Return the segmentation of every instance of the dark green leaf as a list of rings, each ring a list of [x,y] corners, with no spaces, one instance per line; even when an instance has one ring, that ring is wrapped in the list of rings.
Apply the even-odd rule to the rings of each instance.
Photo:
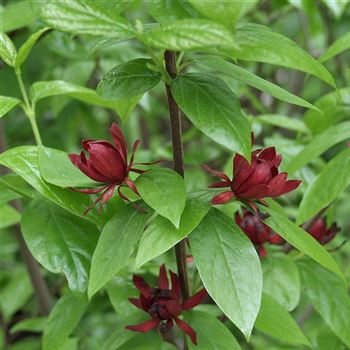
[[[66,275],[70,289],[75,292],[80,293],[84,293],[87,289],[91,258],[97,242],[99,231],[95,225],[85,220],[80,219],[52,203],[41,198],[36,198],[25,209],[22,216],[21,227],[24,237],[29,249],[34,257],[48,270],[54,273],[58,273],[62,272]]]
[[[12,334],[18,332],[24,331],[29,332],[36,332],[41,333],[44,329],[47,319],[46,317],[37,317],[33,318],[28,318],[21,321],[17,323],[13,326],[11,327],[10,332]]]
[[[300,204],[297,220],[297,223],[301,224],[314,216],[317,212],[331,203],[346,189],[350,182],[350,149],[347,148],[331,160],[320,173],[316,176],[311,184],[307,189]]]
[[[319,62],[303,50],[294,42],[288,38],[272,31],[267,27],[260,25],[247,23],[240,26],[236,32],[236,41],[241,50],[233,53],[234,57],[244,60],[262,62],[273,64],[302,71],[313,75],[323,80],[332,86],[336,87],[334,79],[325,67]]]
[[[269,214],[269,217],[263,221],[288,242],[296,248],[320,264],[344,279],[344,276],[339,267],[331,255],[325,248],[308,233],[296,224],[290,221],[278,204],[272,200],[267,200],[269,207],[260,206],[261,211]]]
[[[4,33],[0,33],[0,58],[7,64],[11,66],[15,65],[16,56],[17,54],[16,49],[13,43],[9,37]]]
[[[51,0],[43,6],[41,16],[43,20],[56,29],[77,34],[87,34],[97,36],[102,36],[106,38],[113,38],[124,39],[133,37],[134,32],[132,26],[122,17],[118,15],[118,9],[113,8],[113,2],[109,3],[99,3],[95,1],[83,0],[77,0],[73,1],[67,0]]]
[[[262,260],[263,280],[263,291],[274,299],[288,311],[292,311],[298,305],[300,297],[300,280],[298,268],[293,260],[290,256],[283,254],[271,254]]]
[[[136,258],[136,267],[139,267],[171,248],[194,230],[209,210],[210,206],[208,198],[208,191],[202,191],[191,194],[189,197],[182,215],[180,221],[179,229],[177,229],[166,219],[160,216],[157,216],[146,229],[141,238]]]
[[[150,209],[147,214],[136,209],[131,205],[126,205],[123,203],[116,208],[116,213],[113,217],[104,227],[99,239],[92,258],[90,277],[88,292],[89,297],[93,296],[100,289],[116,274],[127,264],[129,258],[134,250],[139,239],[143,231],[145,224],[151,213]]]
[[[141,58],[133,60],[118,65],[107,73],[100,82],[97,88],[97,94],[103,98],[109,100],[118,100],[125,99],[143,94],[158,84],[161,78],[161,74],[148,68],[148,65],[152,63],[152,61],[144,58]]]
[[[234,39],[234,35],[224,26],[207,20],[199,19],[184,19],[175,22],[164,24],[144,33],[143,39],[148,45],[159,48],[179,51],[197,49],[208,47],[234,48],[239,49]]]
[[[63,297],[60,298],[53,308],[50,314],[44,331],[43,340],[43,350],[62,350],[63,346],[67,341],[69,336],[76,326],[84,313],[87,306],[87,300],[85,296],[76,296],[70,293],[66,293]]]
[[[340,142],[350,138],[350,122],[344,122],[342,123],[331,127],[322,133],[318,135],[297,154],[291,161],[286,164],[285,169],[288,173],[293,173],[295,172],[333,146]]]
[[[240,109],[239,100],[223,81],[213,76],[204,76],[200,74],[188,74],[177,77],[171,84],[171,89],[175,99],[179,106],[196,127],[219,144],[226,146],[231,152],[235,151],[250,159],[251,153],[251,145],[250,126],[248,121],[243,115]]]
[[[211,210],[196,229],[190,235],[190,243],[195,262],[204,285],[210,295],[225,314],[242,332],[249,339],[260,305],[261,294],[262,286],[262,276],[259,258],[253,245],[244,233],[234,224],[232,219],[216,209]]]
[[[50,183],[60,187],[92,187],[97,186],[97,183],[90,179],[77,168],[73,165],[68,157],[68,154],[62,151],[50,148],[44,147],[38,147],[39,161],[39,165],[41,174],[44,180]]]
[[[40,193],[52,201],[73,213],[76,215],[81,216],[87,207],[92,204],[89,196],[65,189],[46,183],[41,176],[38,158],[38,149],[34,146],[21,146],[9,150],[0,155],[0,163],[14,171],[33,187]],[[94,222],[101,222],[102,214],[98,215],[93,211],[91,211],[84,217]]]
[[[321,316],[325,322],[342,341],[350,348],[350,299],[343,281],[329,272],[311,261],[298,261],[299,268],[302,281],[302,285],[306,288],[306,292],[316,310]]]
[[[19,49],[18,53],[15,60],[15,67],[18,68],[22,65],[29,55],[32,49],[38,40],[44,33],[50,29],[50,28],[46,27],[38,31],[30,36],[26,41]]]
[[[240,350],[241,348],[237,341],[232,334],[226,327],[223,323],[213,316],[207,313],[200,311],[193,311],[186,314],[185,317],[185,321],[196,331],[198,344],[197,346],[193,344],[189,341],[188,344],[190,350]]]
[[[289,313],[279,304],[273,299],[269,296],[263,293],[262,301],[260,310],[255,324],[256,328],[282,341],[292,344],[301,344],[310,346],[309,342],[295,321]]]
[[[19,99],[12,97],[4,96],[0,96],[0,118],[2,117],[6,114],[21,102]]]
[[[172,222],[176,228],[179,228],[180,219],[185,207],[186,201],[186,190],[183,178],[173,170],[166,168],[158,168],[147,172],[138,177],[135,183],[142,199],[159,214]]]

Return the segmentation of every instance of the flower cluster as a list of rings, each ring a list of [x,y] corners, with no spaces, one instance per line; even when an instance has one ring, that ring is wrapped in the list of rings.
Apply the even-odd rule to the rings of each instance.
[[[152,289],[141,277],[134,275],[133,280],[135,285],[140,292],[139,298],[130,298],[129,300],[132,304],[148,313],[151,319],[137,325],[129,325],[125,329],[141,332],[147,332],[157,327],[165,327],[171,330],[175,322],[179,328],[189,336],[194,344],[197,344],[196,333],[188,324],[179,318],[182,311],[191,309],[200,303],[207,293],[205,289],[201,290],[192,297],[181,303],[181,289],[179,277],[170,270],[171,288],[170,288],[166,270],[164,265],[160,266],[158,287]]]
[[[291,180],[287,181],[287,172],[279,173],[278,168],[282,159],[282,155],[277,155],[274,147],[270,147],[265,149],[259,149],[252,152],[251,158],[251,165],[242,155],[236,154],[233,160],[233,177],[231,180],[225,173],[214,170],[207,166],[202,166],[206,171],[212,175],[221,179],[221,181],[213,183],[208,187],[215,188],[229,188],[229,189],[215,196],[212,200],[213,205],[228,203],[232,199],[245,200],[252,205],[254,200],[261,200],[266,197],[277,197],[294,190],[298,187],[301,182],[300,180]]]
[[[121,198],[128,201],[130,200],[121,192],[121,185],[127,185],[134,193],[139,194],[132,180],[128,178],[130,172],[142,174],[144,170],[134,168],[134,165],[148,165],[153,163],[134,163],[134,156],[141,140],[135,141],[129,163],[128,160],[128,149],[126,141],[122,132],[118,125],[113,123],[110,130],[114,143],[114,145],[107,141],[103,140],[86,140],[82,141],[82,146],[89,155],[89,159],[82,150],[80,154],[70,154],[68,155],[72,163],[91,179],[102,184],[102,186],[96,188],[74,189],[76,191],[87,194],[93,194],[102,193],[95,201],[92,205],[85,210],[84,215],[100,202],[99,209],[113,196],[115,187],[118,186],[118,193]]]
[[[332,240],[335,236],[339,230],[339,228],[336,223],[332,223],[331,227],[327,227],[327,223],[325,219],[321,217],[316,220],[308,230],[308,231],[317,241],[323,245],[326,244]]]
[[[247,210],[243,209],[243,216],[238,211],[235,215],[235,220],[242,230],[248,237],[252,242],[256,248],[259,255],[262,258],[266,256],[266,250],[263,243],[278,244],[282,244],[284,241],[280,236],[273,231],[270,227],[263,223],[261,219],[256,215]]]

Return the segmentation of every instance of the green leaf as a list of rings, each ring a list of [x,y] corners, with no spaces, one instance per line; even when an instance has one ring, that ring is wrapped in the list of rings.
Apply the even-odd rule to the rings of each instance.
[[[71,190],[62,188],[46,183],[42,177],[39,169],[38,148],[34,146],[21,146],[8,150],[0,155],[0,163],[15,172],[28,183],[36,189],[40,193],[55,203],[61,206],[76,215],[80,216],[91,203],[91,197]],[[101,214],[97,215],[94,211],[91,211],[84,217],[96,223],[100,223],[103,218]]]
[[[293,260],[290,256],[283,254],[270,254],[262,260],[263,280],[263,292],[269,295],[288,311],[292,311],[298,304],[300,297],[300,280],[298,268]]]
[[[297,223],[301,224],[311,218],[320,210],[333,202],[347,187],[350,183],[350,149],[347,148],[336,156],[330,161],[327,164],[323,170],[316,176],[311,184],[307,189],[300,204],[297,219]]]
[[[87,289],[91,258],[97,242],[99,231],[95,225],[85,220],[80,219],[52,203],[41,198],[36,198],[25,209],[22,215],[21,226],[22,232],[29,249],[34,257],[49,271],[55,273],[63,272],[66,276],[71,290],[78,293],[84,293]]]
[[[263,91],[272,96],[276,98],[286,102],[304,107],[313,109],[318,110],[315,106],[301,98],[274,84],[258,76],[243,68],[219,58],[211,57],[201,57],[197,62],[211,68],[237,80],[241,82],[251,86],[259,90]]]
[[[186,115],[197,128],[218,143],[226,147],[232,152],[236,151],[248,159],[251,157],[251,134],[249,122],[243,115],[240,109],[239,100],[223,81],[213,76],[204,76],[201,74],[187,74],[178,77],[172,81],[171,90],[177,103]]]
[[[13,43],[10,38],[6,34],[1,32],[0,35],[0,58],[7,64],[13,67],[14,67],[17,53],[16,49]]]
[[[126,205],[123,203],[116,209],[116,213],[113,217],[104,227],[99,239],[92,258],[91,266],[90,279],[88,291],[89,299],[118,273],[127,263],[129,258],[133,252],[142,233],[146,222],[149,217],[151,212],[145,213],[136,209],[131,205]]]
[[[287,216],[282,212],[283,210],[275,201],[267,199],[268,207],[260,206],[259,207],[261,211],[269,214],[269,217],[263,221],[288,242],[303,253],[307,255],[320,264],[344,279],[344,276],[339,267],[331,255],[323,246],[308,233],[296,224],[289,220]]]
[[[350,138],[350,122],[344,122],[331,127],[321,134],[318,135],[308,144],[296,155],[287,163],[284,170],[291,174],[295,172],[320,155],[330,148],[338,143]]]
[[[193,0],[189,0],[192,6],[198,11],[205,16],[215,21],[223,24],[230,27],[234,28],[236,22],[243,12],[247,4],[242,1],[231,0],[209,1]]]
[[[14,314],[19,310],[26,304],[33,293],[33,290],[29,275],[26,269],[23,267],[11,271],[10,281],[4,286],[2,286],[1,293],[0,304],[0,308],[5,321],[9,321]]]
[[[282,341],[292,344],[301,344],[309,346],[311,345],[295,321],[289,313],[279,304],[273,299],[269,296],[263,293],[260,311],[256,320],[255,327],[263,332],[276,338]]]
[[[321,56],[319,59],[322,63],[340,54],[345,51],[350,49],[350,32],[349,32],[340,37],[334,42],[331,45]]]
[[[43,81],[37,82],[32,85],[30,90],[33,101],[35,103],[44,98],[59,95],[67,95],[74,98],[87,103],[98,106],[105,107],[112,109],[117,109],[117,105],[116,101],[108,101],[96,95],[95,91],[91,89],[71,83],[59,80],[55,80],[51,81]]]
[[[188,342],[189,350],[240,350],[241,348],[237,341],[232,334],[227,328],[224,324],[215,317],[209,314],[202,311],[191,311],[190,313],[186,313],[184,319],[196,332],[198,345],[191,344],[193,342]]]
[[[4,96],[0,96],[0,118],[2,117],[6,114],[21,102],[19,99],[12,97]]]
[[[72,164],[66,152],[54,149],[40,146],[42,147],[38,147],[39,163],[40,171],[43,178],[47,182],[55,185],[61,187],[92,187],[95,185],[96,188],[97,183],[92,180],[84,174],[77,168]]]
[[[138,268],[147,262],[160,255],[177,244],[195,229],[209,210],[210,208],[208,197],[208,191],[199,191],[201,192],[196,192],[189,196],[184,210],[180,220],[179,230],[177,229],[166,219],[160,216],[157,216],[146,229],[141,238],[136,258],[136,267]],[[211,198],[212,194],[209,194]]]
[[[44,33],[50,29],[49,26],[38,31],[30,36],[19,49],[18,53],[15,60],[15,67],[18,68],[23,64],[29,55],[32,49],[38,40]]]
[[[161,73],[148,68],[148,65],[153,63],[150,59],[139,58],[121,64],[117,66],[104,75],[97,88],[97,94],[108,100],[116,100],[125,99],[143,94],[158,84],[161,79]]]
[[[289,117],[283,115],[273,114],[266,114],[262,115],[259,115],[251,119],[252,122],[268,125],[275,126],[279,128],[282,128],[298,132],[305,133],[309,133],[309,130],[301,120],[297,119],[293,119]]]
[[[11,201],[22,197],[21,195],[9,189],[4,186],[5,187],[1,187],[0,197],[0,206],[6,204]],[[4,185],[2,184],[0,185],[0,186]]]
[[[16,209],[9,205],[5,204],[0,206],[0,229],[6,228],[16,224],[20,222],[21,215]]]
[[[164,24],[144,33],[143,38],[146,44],[157,48],[181,51],[205,48],[210,47],[232,48],[239,49],[239,48],[234,39],[233,35],[226,27],[211,21],[200,19],[184,19],[174,22]]]
[[[304,261],[298,261],[302,282],[302,283],[311,302],[324,321],[343,342],[350,348],[350,301],[349,296],[343,281],[311,261]]]
[[[56,29],[70,33],[81,34],[87,34],[95,36],[101,36],[108,38],[126,39],[134,36],[134,32],[132,26],[122,17],[118,15],[118,11],[113,8],[114,3],[99,3],[94,1],[84,0],[52,0],[43,6],[41,13],[41,18],[48,24]]]
[[[43,340],[43,350],[61,350],[63,346],[67,341],[69,336],[76,326],[84,313],[88,304],[85,296],[76,296],[70,293],[65,293],[58,301],[53,308],[50,314],[44,331]]]
[[[158,168],[147,172],[138,177],[135,184],[142,199],[159,214],[172,222],[176,228],[179,228],[181,216],[184,210],[186,202],[186,190],[183,178],[173,170],[166,168]]]
[[[121,118],[122,122],[126,122],[130,114],[137,105],[142,97],[142,95],[137,95],[139,96],[133,96],[133,97],[115,101],[116,107],[115,106],[118,116]]]
[[[207,215],[200,224],[190,235],[190,243],[195,262],[204,285],[206,289],[215,302],[230,320],[240,329],[247,339],[249,338],[260,306],[261,293],[262,287],[262,276],[259,258],[254,247],[248,238],[231,219],[217,209],[211,209]]]
[[[36,332],[41,333],[44,329],[47,319],[46,317],[37,317],[33,318],[28,318],[21,321],[17,323],[13,326],[11,327],[10,332],[12,334],[18,332],[26,331],[27,332]]]
[[[233,53],[234,57],[242,60],[269,63],[279,65],[285,67],[294,69],[311,74],[321,79],[330,85],[336,88],[336,85],[333,77],[323,65],[299,47],[295,42],[280,34],[273,32],[267,27],[260,25],[247,23],[240,26],[236,32],[236,41],[241,50]]]

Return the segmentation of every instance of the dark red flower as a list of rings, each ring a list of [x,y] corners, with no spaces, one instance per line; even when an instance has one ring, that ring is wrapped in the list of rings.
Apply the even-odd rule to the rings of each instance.
[[[99,209],[113,196],[115,187],[118,186],[118,193],[121,198],[128,201],[130,200],[121,192],[120,186],[124,185],[128,186],[132,191],[139,194],[133,182],[128,177],[130,171],[141,174],[145,171],[139,169],[135,169],[133,165],[140,164],[147,165],[153,163],[134,163],[134,155],[139,145],[140,141],[138,140],[134,143],[132,153],[129,162],[127,158],[128,154],[128,149],[126,141],[122,132],[118,125],[113,123],[110,130],[114,143],[114,145],[107,141],[103,140],[86,140],[82,141],[82,145],[85,151],[89,153],[89,159],[82,150],[80,154],[70,154],[68,155],[72,163],[86,175],[93,180],[103,184],[96,188],[74,189],[76,191],[87,194],[93,194],[102,193],[95,201],[92,205],[85,210],[84,215],[101,201]]]
[[[266,250],[263,244],[267,242],[271,244],[279,244],[283,243],[283,239],[270,228],[270,227],[263,223],[259,216],[254,214],[249,211],[244,209],[242,217],[239,212],[236,212],[235,217],[236,222],[252,242],[255,246],[260,257],[262,258],[266,256]]]
[[[297,180],[291,180],[287,181],[287,172],[279,173],[278,168],[282,160],[282,156],[276,154],[275,146],[264,149],[259,149],[252,152],[252,160],[250,165],[242,155],[236,154],[233,160],[233,167],[234,171],[232,181],[225,173],[214,170],[207,166],[202,166],[206,171],[212,175],[223,180],[208,186],[214,188],[228,188],[230,189],[215,196],[212,200],[212,204],[224,204],[228,202],[232,199],[242,200],[246,200],[250,203],[255,200],[261,200],[266,197],[277,197],[292,191],[298,187],[301,181]]]
[[[325,219],[323,218],[318,218],[308,230],[309,233],[318,241],[323,245],[326,244],[331,241],[339,230],[339,228],[336,223],[334,223],[329,227],[327,229],[327,224]]]
[[[138,325],[130,325],[125,327],[126,329],[139,332],[147,332],[157,327],[170,329],[174,326],[174,320],[178,327],[188,335],[193,343],[197,345],[196,333],[189,325],[178,317],[182,311],[191,309],[200,303],[207,293],[205,289],[201,290],[192,297],[181,303],[181,294],[180,281],[177,275],[169,270],[171,281],[171,288],[170,288],[166,270],[164,265],[160,266],[158,288],[151,288],[141,277],[134,275],[133,280],[135,285],[140,292],[139,299],[133,298],[128,299],[132,304],[148,313],[152,318]]]

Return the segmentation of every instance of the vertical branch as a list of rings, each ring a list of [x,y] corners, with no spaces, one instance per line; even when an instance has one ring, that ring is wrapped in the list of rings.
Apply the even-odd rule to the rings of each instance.
[[[166,84],[166,89],[169,109],[173,152],[173,158],[174,170],[184,178],[183,146],[182,141],[181,112],[171,92],[170,86]],[[182,239],[175,247],[177,266],[178,271],[181,283],[182,296],[184,300],[188,298],[190,294],[188,277],[186,263],[186,241]],[[164,56],[165,58],[166,69],[172,79],[176,77],[177,73],[176,68],[176,54],[172,51],[166,51]]]

